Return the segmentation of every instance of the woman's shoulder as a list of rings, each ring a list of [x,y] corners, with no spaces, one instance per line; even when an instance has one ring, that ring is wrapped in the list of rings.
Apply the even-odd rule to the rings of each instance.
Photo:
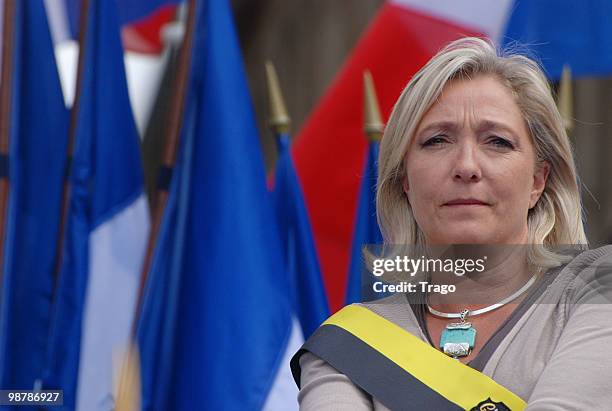
[[[322,323],[320,328],[329,325],[341,325],[347,321],[362,321],[365,317],[372,318],[384,319],[420,338],[422,333],[421,332],[417,318],[409,301],[405,294],[397,293],[377,300],[358,303],[353,303],[345,306],[335,313]],[[371,314],[375,314],[374,318]]]
[[[385,323],[398,327],[421,339],[426,341],[415,315],[405,295],[401,294],[395,294],[378,300],[362,303],[356,303],[348,305],[329,317],[308,339],[292,360],[292,366],[297,369],[301,356],[307,352],[316,354],[323,346],[327,347],[336,345],[340,346],[337,339],[342,338],[354,328],[351,324],[372,324],[373,319],[378,326],[386,327]]]
[[[397,326],[417,336],[418,324],[406,297],[400,293],[380,300],[347,305],[324,322],[292,359],[291,364],[293,375],[300,389],[298,397],[301,409],[311,410],[344,407],[356,410],[389,410],[352,381],[356,380],[371,387],[372,378],[378,379],[377,363],[388,355],[371,347],[377,347],[377,338],[384,334],[364,332],[371,329],[398,332]],[[397,346],[405,347],[398,341]],[[383,364],[389,364],[387,359]]]
[[[397,293],[390,296],[378,300],[361,303],[355,305],[366,308],[376,314],[397,325],[403,329],[419,337],[421,336],[421,332],[417,318],[404,293]]]
[[[350,324],[370,324],[385,328],[388,326],[397,327],[424,341],[427,341],[413,308],[405,294],[397,293],[381,299],[360,303],[355,303],[347,305],[334,314],[329,317],[313,335],[310,339],[317,338],[319,334],[326,334],[325,329],[329,329],[329,326],[335,326],[349,331],[353,328]]]
[[[563,267],[559,274],[559,279],[555,283],[563,286],[563,298],[564,302],[572,305],[582,303],[608,303],[612,302],[612,245],[607,245],[596,248],[583,251],[577,255]]]
[[[571,265],[579,267],[583,266],[587,264],[591,264],[601,260],[605,260],[612,261],[612,245],[605,245],[595,248],[587,249],[583,249],[579,251],[580,252],[575,251],[576,257],[567,265]]]

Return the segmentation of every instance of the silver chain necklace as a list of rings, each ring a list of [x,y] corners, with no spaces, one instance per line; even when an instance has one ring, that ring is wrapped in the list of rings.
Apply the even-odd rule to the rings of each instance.
[[[432,315],[443,318],[452,319],[460,318],[460,322],[453,322],[446,325],[445,329],[441,332],[439,347],[444,353],[456,359],[460,357],[468,356],[474,347],[476,342],[476,330],[471,323],[465,320],[470,316],[474,316],[486,313],[494,310],[503,306],[519,297],[534,284],[538,274],[536,273],[516,292],[497,303],[477,310],[468,310],[467,308],[458,313],[448,313],[439,311],[433,308],[427,303],[427,309]]]
[[[433,315],[443,318],[448,318],[450,319],[474,316],[489,312],[501,307],[511,302],[517,298],[533,285],[538,275],[536,274],[530,278],[521,288],[511,295],[503,299],[499,302],[483,308],[475,310],[469,310],[465,309],[458,313],[448,313],[439,311],[433,308],[427,303],[428,311]]]

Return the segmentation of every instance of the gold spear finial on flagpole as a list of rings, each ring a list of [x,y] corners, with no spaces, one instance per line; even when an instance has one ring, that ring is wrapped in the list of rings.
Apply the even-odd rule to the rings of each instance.
[[[135,343],[131,343],[125,356],[121,359],[120,368],[118,376],[118,384],[116,388],[117,395],[115,411],[141,411],[141,386],[140,363],[138,347]]]
[[[289,132],[291,121],[287,111],[280,87],[278,77],[274,66],[270,61],[266,61],[265,65],[268,90],[269,106],[269,111],[270,115],[269,120],[269,125],[274,132],[279,134]]]
[[[573,129],[573,98],[571,69],[566,63],[563,67],[559,88],[558,101],[558,108],[563,120],[565,128],[569,132]]]
[[[365,133],[370,141],[379,141],[382,137],[384,129],[384,125],[382,121],[374,84],[370,71],[366,70],[364,73],[364,129]]]

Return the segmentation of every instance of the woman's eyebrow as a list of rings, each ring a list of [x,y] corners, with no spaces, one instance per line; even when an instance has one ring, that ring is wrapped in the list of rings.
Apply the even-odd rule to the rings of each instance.
[[[455,121],[442,120],[444,121],[435,121],[426,125],[415,134],[417,138],[433,132],[455,132],[460,128]],[[516,136],[517,132],[514,128],[504,123],[494,120],[487,119],[479,122],[476,131],[479,133],[490,131],[501,131],[507,133],[511,136]]]
[[[455,122],[451,121],[437,121],[432,123],[428,124],[423,128],[417,132],[417,136],[420,136],[429,132],[436,131],[440,131],[442,130],[451,132],[456,130],[457,126]]]
[[[511,127],[503,123],[497,121],[491,120],[484,120],[479,123],[477,130],[479,132],[483,132],[487,131],[496,130],[504,131],[512,135],[516,135],[516,131]]]

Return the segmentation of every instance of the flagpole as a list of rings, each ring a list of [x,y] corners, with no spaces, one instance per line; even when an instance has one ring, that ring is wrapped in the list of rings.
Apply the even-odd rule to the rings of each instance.
[[[179,142],[188,81],[196,13],[196,0],[188,0],[187,19],[184,38],[178,54],[177,71],[171,99],[171,109],[168,115],[165,146],[163,151],[157,185],[153,200],[153,209],[152,222],[143,264],[127,350],[122,360],[119,374],[117,398],[117,411],[135,411],[140,409],[141,397],[141,386],[139,352],[139,348],[136,342],[137,327],[141,316],[145,290],[161,223],[168,198],[168,191],[171,179],[172,170],[174,166]]]
[[[74,101],[71,112],[67,150],[67,155],[63,189],[62,188],[61,210],[58,239],[56,249],[54,285],[51,300],[54,301],[59,284],[61,267],[63,260],[63,253],[66,229],[66,224],[70,207],[70,193],[71,189],[70,180],[70,175],[75,142],[78,113],[80,106],[84,60],[86,43],[86,35],[88,27],[88,17],[90,5],[90,0],[82,0],[79,19],[78,48],[78,53],[75,94]]]
[[[269,125],[271,129],[277,136],[289,133],[291,122],[286,107],[275,68],[272,62],[268,61],[265,64],[267,82],[269,105]]]
[[[161,168],[159,172],[157,190],[155,194],[152,222],[140,279],[135,309],[126,352],[122,360],[118,378],[117,411],[135,411],[140,409],[141,396],[140,387],[141,382],[140,373],[139,348],[136,339],[137,328],[141,315],[145,289],[152,262],[153,254],[168,196],[168,192],[172,170],[174,166],[178,147],[186,95],[191,57],[197,0],[188,0],[186,31],[178,56],[178,67],[172,96],[164,150],[162,154]]]
[[[573,128],[573,103],[572,80],[571,70],[569,65],[565,64],[563,68],[559,86],[558,101],[558,109],[562,117],[565,128],[569,136]]]
[[[9,173],[9,152],[11,121],[11,108],[14,40],[15,0],[5,0],[3,13],[2,54],[2,66],[0,76],[0,174],[0,288],[2,287],[4,271],[4,248],[6,233],[6,215],[8,204],[10,190]]]
[[[130,342],[127,348],[127,352],[124,360],[121,366],[117,388],[115,411],[141,411],[141,378],[140,361],[138,347]]]
[[[178,149],[189,75],[196,13],[196,0],[188,0],[187,19],[184,39],[178,54],[177,73],[174,84],[167,128],[166,140],[159,172],[157,190],[155,195],[151,229],[149,235],[141,277],[131,335],[135,338],[137,325],[141,315],[144,293],[153,258],[153,254],[168,196],[168,192],[172,170],[174,166]]]
[[[370,142],[379,142],[382,138],[384,127],[382,120],[381,114],[372,76],[370,71],[366,70],[363,75],[364,83],[364,131]]]
[[[384,127],[372,76],[367,69],[363,74],[363,131],[367,139],[366,159],[359,196],[356,220],[355,220],[349,264],[345,297],[345,303],[349,304],[375,298],[371,291],[367,291],[371,282],[368,278],[362,277],[362,271],[364,250],[367,255],[367,244],[377,244],[381,241],[379,228],[375,220],[375,203],[376,167],[379,143],[383,135]]]

